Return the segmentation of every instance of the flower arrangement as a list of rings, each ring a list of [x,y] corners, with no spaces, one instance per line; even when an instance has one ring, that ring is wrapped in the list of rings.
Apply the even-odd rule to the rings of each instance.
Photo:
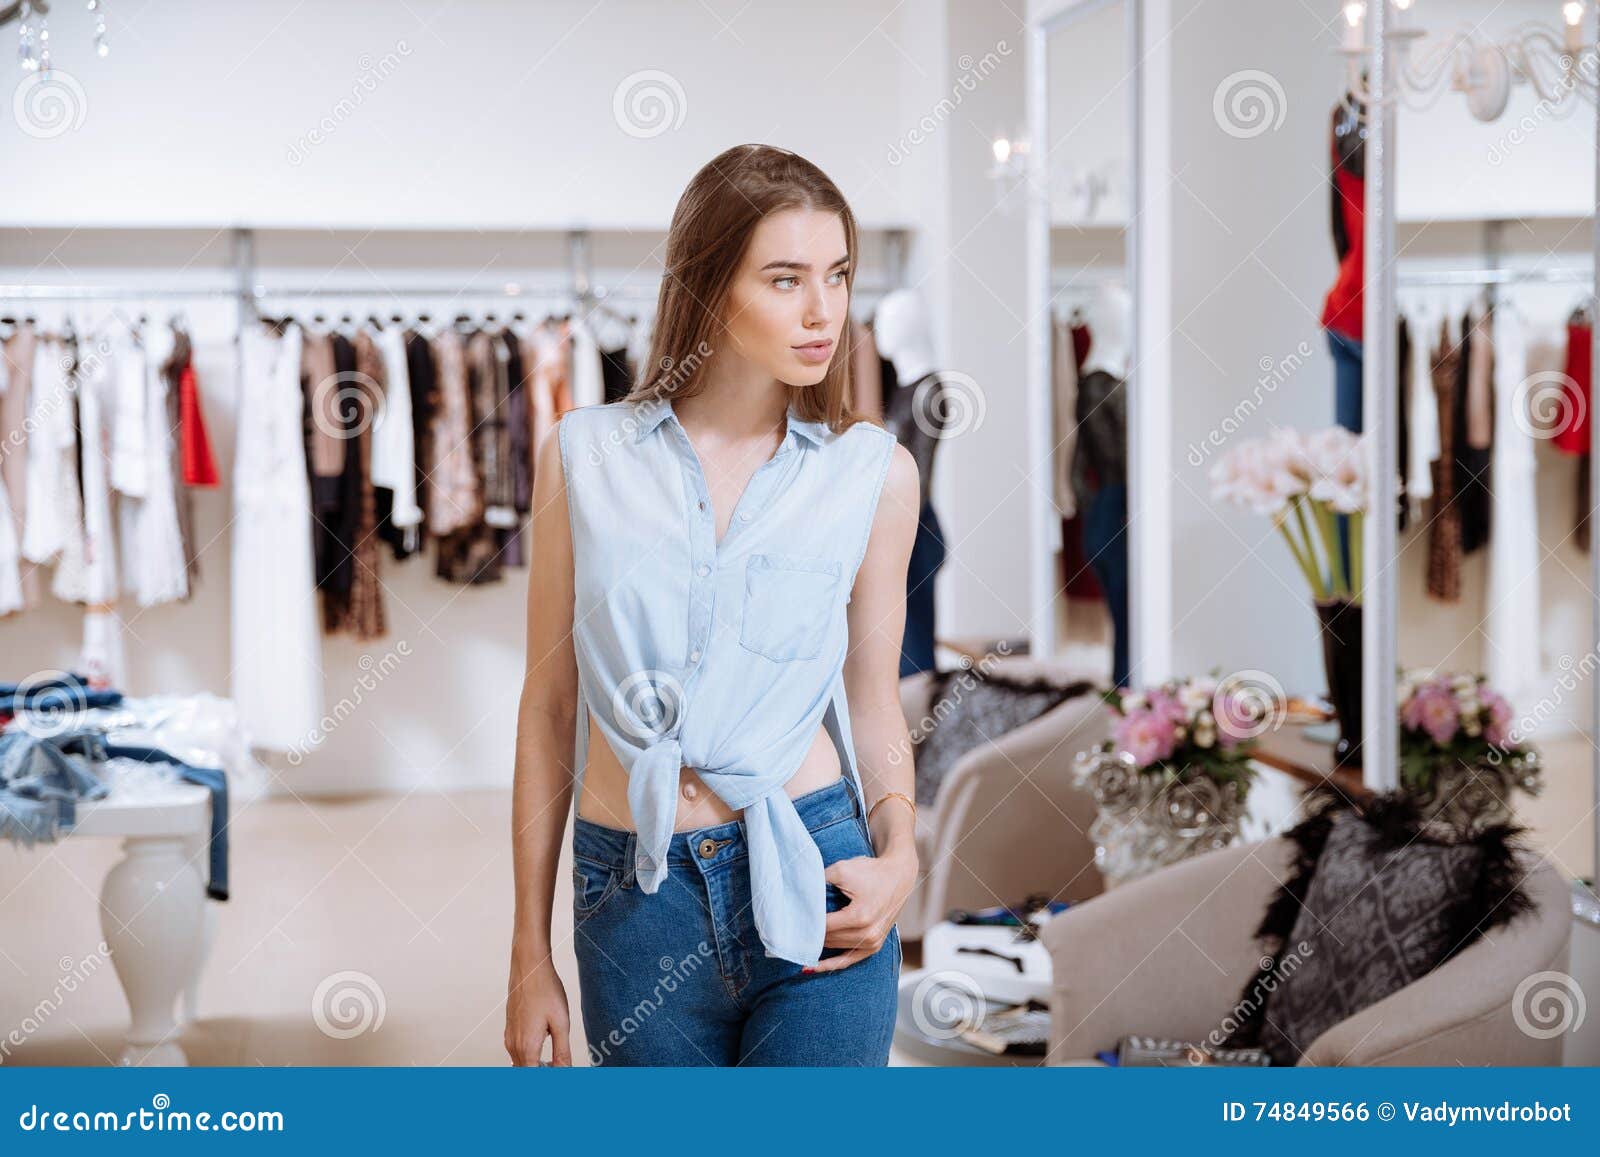
[[[1463,769],[1506,768],[1511,784],[1535,796],[1543,786],[1537,750],[1517,740],[1512,731],[1512,709],[1503,695],[1488,687],[1483,675],[1445,674],[1418,669],[1402,672],[1398,692],[1400,735],[1400,779],[1402,788],[1413,791],[1433,790],[1441,776]]]
[[[1272,696],[1260,685],[1236,677],[1220,682],[1213,674],[1189,679],[1174,679],[1142,692],[1111,688],[1101,696],[1117,717],[1111,737],[1099,746],[1102,752],[1125,755],[1142,774],[1160,774],[1172,780],[1199,773],[1224,783],[1235,782],[1247,788],[1254,774],[1249,755],[1255,738],[1272,723]]]
[[[1362,522],[1369,498],[1365,438],[1336,425],[1307,435],[1292,429],[1278,429],[1266,438],[1246,441],[1229,450],[1210,470],[1213,497],[1270,516],[1284,537],[1318,601],[1341,600],[1359,604],[1362,585]],[[1349,560],[1341,549],[1336,515],[1349,515]]]
[[[1237,835],[1255,773],[1249,756],[1255,737],[1278,721],[1281,697],[1269,680],[1234,676],[1222,681],[1210,675],[1186,680],[1172,680],[1144,691],[1108,690],[1101,696],[1116,717],[1111,737],[1076,757],[1077,781],[1092,790],[1098,811],[1087,832],[1095,846],[1096,864],[1109,887],[1191,856],[1228,845]]]

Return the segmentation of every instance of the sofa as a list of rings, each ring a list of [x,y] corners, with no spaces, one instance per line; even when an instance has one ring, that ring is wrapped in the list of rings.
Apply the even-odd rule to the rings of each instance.
[[[919,807],[916,834],[922,877],[897,918],[902,940],[917,940],[952,908],[974,908],[1021,901],[1030,893],[1043,892],[1058,900],[1081,901],[1101,893],[1103,885],[1086,832],[1096,813],[1093,796],[1073,785],[1073,757],[1108,736],[1108,714],[1097,695],[1087,694],[1067,701],[990,743],[968,752],[944,777],[933,807]],[[1062,666],[1022,655],[997,659],[986,669],[1022,678],[1044,674],[1063,683],[1086,677]],[[901,679],[902,708],[914,733],[931,712],[929,674],[921,673]]]
[[[1293,868],[1293,845],[1283,837],[1220,849],[1131,881],[1051,919],[1041,935],[1052,961],[1050,1064],[1081,1064],[1130,1033],[1203,1042],[1233,1011],[1263,952],[1253,936],[1267,905]],[[1517,985],[1538,972],[1566,972],[1572,919],[1568,885],[1548,859],[1530,857],[1522,886],[1539,907],[1537,913],[1493,930],[1420,979],[1321,1033],[1298,1061],[1303,1065],[1560,1065],[1562,1037],[1540,1038],[1521,1030],[1513,1010]]]

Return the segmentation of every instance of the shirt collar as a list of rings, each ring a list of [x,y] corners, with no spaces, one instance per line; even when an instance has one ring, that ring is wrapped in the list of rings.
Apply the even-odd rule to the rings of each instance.
[[[642,441],[670,416],[675,416],[670,399],[647,399],[635,404],[635,414],[638,425],[636,442]],[[787,412],[788,428],[790,432],[815,444],[822,444],[831,432],[825,421],[802,419],[791,402]]]

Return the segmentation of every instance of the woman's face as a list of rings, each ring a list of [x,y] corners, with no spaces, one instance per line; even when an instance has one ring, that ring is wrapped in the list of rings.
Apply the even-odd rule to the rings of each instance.
[[[810,386],[821,382],[839,350],[841,330],[848,315],[848,258],[843,223],[837,213],[806,209],[789,209],[770,214],[759,223],[731,285],[724,317],[725,337],[735,354],[776,379],[793,386]]]

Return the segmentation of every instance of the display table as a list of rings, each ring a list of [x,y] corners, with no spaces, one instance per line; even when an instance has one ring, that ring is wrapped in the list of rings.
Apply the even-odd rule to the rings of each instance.
[[[929,928],[922,939],[922,967],[902,972],[894,1046],[901,1055],[927,1065],[964,1065],[1038,1066],[1045,1061],[1043,1056],[996,1054],[962,1039],[959,1032],[963,1022],[977,1021],[980,1028],[986,1014],[1006,1009],[1031,998],[1048,1001],[1051,971],[1049,952],[1037,939],[1022,938],[1014,925],[960,925],[942,920]]]
[[[210,791],[196,784],[176,783],[159,794],[79,803],[76,824],[62,839],[122,838],[124,857],[109,870],[101,888],[101,927],[131,1011],[130,1026],[119,1065],[187,1065],[187,1058],[175,1037],[181,1024],[174,1011],[180,994],[184,999],[184,1021],[196,1015],[199,975],[213,932],[215,916],[208,903],[204,875],[210,829]]]

